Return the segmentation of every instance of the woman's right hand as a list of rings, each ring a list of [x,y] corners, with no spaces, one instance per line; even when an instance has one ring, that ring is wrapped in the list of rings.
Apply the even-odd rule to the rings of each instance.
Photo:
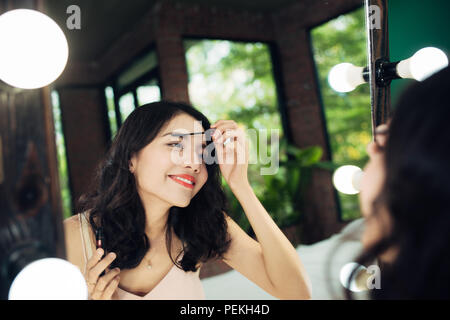
[[[120,278],[119,276],[120,272],[120,268],[115,268],[111,270],[107,270],[102,277],[101,273],[106,270],[116,257],[115,253],[110,253],[102,259],[103,253],[104,255],[103,249],[98,249],[87,262],[85,278],[88,286],[89,299],[96,300],[110,300],[118,286]]]

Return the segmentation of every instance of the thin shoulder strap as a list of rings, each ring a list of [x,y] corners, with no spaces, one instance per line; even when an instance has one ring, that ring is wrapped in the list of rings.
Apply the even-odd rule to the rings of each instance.
[[[92,249],[90,244],[91,244],[88,227],[88,221],[84,213],[80,213],[79,215],[80,219],[80,224],[82,236],[82,242],[84,255],[85,259],[85,264],[91,258],[92,254]]]

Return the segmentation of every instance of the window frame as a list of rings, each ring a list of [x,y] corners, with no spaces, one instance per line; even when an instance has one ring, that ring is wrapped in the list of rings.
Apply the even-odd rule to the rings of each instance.
[[[364,8],[364,4],[361,4],[343,12],[341,12],[324,20],[307,27],[305,30],[307,34],[309,46],[310,55],[313,65],[314,72],[313,79],[315,86],[315,91],[319,102],[321,119],[323,124],[323,132],[325,139],[326,146],[329,157],[329,161],[332,162],[333,160],[333,153],[331,147],[330,138],[330,134],[328,129],[327,122],[320,83],[319,80],[319,73],[317,64],[314,58],[314,52],[311,33],[313,29],[321,26],[339,17],[339,16],[346,15],[361,9]],[[352,219],[343,219],[343,211],[340,198],[338,192],[333,185],[333,192],[337,210],[337,217],[339,222],[344,223],[349,223],[353,221]]]
[[[104,82],[103,88],[110,87],[112,88],[114,97],[114,106],[116,115],[117,129],[119,130],[124,120],[121,113],[120,108],[119,101],[121,97],[129,92],[131,92],[133,96],[134,108],[136,109],[139,105],[137,95],[137,88],[153,80],[156,80],[156,84],[159,88],[161,96],[162,98],[161,78],[159,64],[158,60],[157,65],[119,90],[117,84],[119,76],[130,68],[135,62],[149,54],[153,51],[156,55],[157,53],[156,45],[153,43],[138,54],[120,68]]]
[[[181,38],[184,47],[184,41],[194,41],[211,40],[226,41],[242,43],[260,43],[268,46],[272,68],[272,74],[274,81],[277,98],[277,106],[280,117],[281,125],[284,135],[289,143],[293,144],[292,132],[289,124],[286,99],[286,95],[283,89],[284,87],[280,55],[278,46],[276,41],[271,41],[255,39],[248,39],[228,37],[217,37],[194,35],[182,35]],[[292,157],[289,154],[288,157]],[[186,65],[187,67],[187,60]]]

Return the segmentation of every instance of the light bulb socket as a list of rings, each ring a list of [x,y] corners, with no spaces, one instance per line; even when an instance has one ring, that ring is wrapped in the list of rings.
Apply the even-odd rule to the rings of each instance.
[[[397,79],[402,78],[398,75],[397,70],[397,66],[399,62],[391,62],[388,60],[384,58],[380,59],[378,59],[375,63],[375,69],[376,85],[379,87],[386,87],[390,84],[393,79]]]
[[[370,74],[368,68],[369,67],[364,67],[362,74],[362,76],[365,82],[368,83],[369,83],[370,79]]]
[[[398,79],[402,78],[398,73],[397,66],[401,61],[395,62],[391,62],[384,58],[375,61],[375,82],[378,87],[386,87],[390,84],[393,79]],[[362,72],[362,76],[365,82],[368,83],[370,82],[370,73],[368,67],[364,67]]]

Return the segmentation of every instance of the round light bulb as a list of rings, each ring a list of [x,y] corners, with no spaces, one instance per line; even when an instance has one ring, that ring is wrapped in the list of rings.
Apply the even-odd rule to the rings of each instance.
[[[404,60],[400,61],[397,65],[397,73],[400,77],[405,78],[411,78],[420,81],[424,80],[433,74],[448,66],[448,58],[446,54],[441,50],[437,48],[431,47],[426,47],[416,52],[411,58]]]
[[[352,91],[361,84],[366,82],[363,77],[363,67],[357,67],[352,64],[348,63],[342,63],[333,67],[330,71],[328,77],[328,81],[333,90],[340,92],[348,92]]]
[[[50,18],[44,14],[34,10],[24,9],[19,9],[6,12],[0,16],[0,79],[6,83],[12,86],[24,89],[33,89],[43,87],[57,79],[64,69],[68,58],[68,46],[66,38],[60,27]]]
[[[88,297],[88,289],[84,278],[80,271],[76,266],[65,260],[57,258],[44,258],[31,263],[21,270],[14,280],[10,288],[8,299],[11,300],[86,300]]]
[[[333,183],[336,189],[341,192],[345,194],[355,194],[359,193],[360,188],[360,184],[363,172],[359,167],[351,165],[340,166],[334,173],[333,176]]]
[[[357,292],[366,291],[362,288],[364,288],[364,284],[362,284],[358,283],[357,279],[359,275],[367,270],[365,267],[354,262],[350,262],[352,263],[348,263],[341,268],[340,273],[340,281],[342,285],[343,286],[348,289],[354,292]],[[350,282],[349,284],[349,281],[352,274],[353,270],[356,270]]]

